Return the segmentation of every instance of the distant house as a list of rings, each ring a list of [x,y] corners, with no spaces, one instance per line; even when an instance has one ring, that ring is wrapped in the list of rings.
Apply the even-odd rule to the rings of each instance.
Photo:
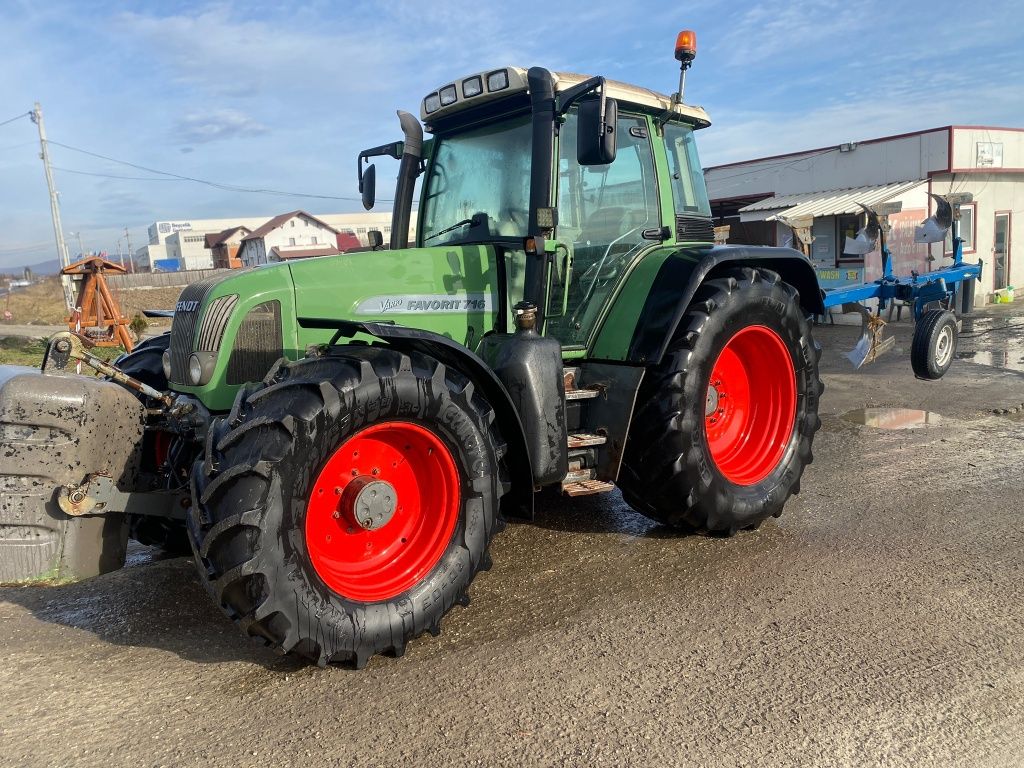
[[[242,267],[242,262],[238,255],[242,239],[251,233],[251,230],[243,226],[237,226],[217,233],[209,233],[205,235],[205,248],[212,250],[213,268],[228,268],[233,269]]]
[[[339,231],[317,218],[300,210],[276,216],[240,239],[238,258],[244,266],[253,266],[287,260],[337,254],[341,252],[337,246]]]

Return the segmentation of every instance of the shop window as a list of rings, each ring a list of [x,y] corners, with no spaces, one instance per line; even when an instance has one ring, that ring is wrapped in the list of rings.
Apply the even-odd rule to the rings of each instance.
[[[972,253],[976,251],[975,238],[975,227],[977,203],[970,203],[961,205],[960,211],[961,215],[960,222],[959,235],[963,241],[963,253]],[[953,251],[952,236],[952,228],[946,237],[944,247],[944,253],[952,255]]]
[[[847,237],[856,238],[858,232],[863,225],[862,216],[855,214],[836,215],[836,244],[837,262],[852,263],[862,263],[864,259],[862,255],[847,254],[843,253]]]

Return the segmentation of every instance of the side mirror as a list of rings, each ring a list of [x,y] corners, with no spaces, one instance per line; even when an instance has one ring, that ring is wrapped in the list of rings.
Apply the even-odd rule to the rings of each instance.
[[[370,164],[363,173],[360,185],[360,190],[362,198],[362,203],[366,211],[373,209],[375,201],[375,164]]]
[[[578,105],[577,154],[578,163],[583,166],[606,165],[614,162],[616,155],[617,102],[613,99],[603,99],[599,96],[592,96],[579,100]],[[602,115],[602,103],[605,107]]]

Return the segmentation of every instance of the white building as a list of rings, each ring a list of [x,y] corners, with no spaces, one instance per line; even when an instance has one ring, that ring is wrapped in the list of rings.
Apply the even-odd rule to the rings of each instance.
[[[302,211],[293,211],[272,218],[242,238],[237,256],[245,268],[292,259],[339,254],[338,239],[339,231],[318,218]]]
[[[268,221],[268,216],[243,217],[211,219],[180,219],[154,222],[148,229],[149,243],[136,250],[135,259],[139,268],[151,270],[162,268],[156,262],[163,262],[163,268],[190,269],[210,268],[213,262],[213,252],[205,246],[205,235],[219,233],[238,226],[254,231]],[[318,214],[314,217],[339,232],[354,234],[364,246],[368,244],[368,231],[377,230],[382,233],[385,244],[389,242],[391,234],[391,211],[379,212]],[[410,223],[410,243],[414,237],[417,213],[413,212]]]
[[[1012,242],[1013,217],[1024,209],[1024,129],[965,126],[946,127],[710,167],[704,170],[716,225],[730,225],[729,243],[780,245],[793,242],[794,231],[782,221],[812,220],[810,252],[825,286],[876,279],[881,273],[879,252],[859,257],[842,254],[845,237],[854,235],[864,222],[860,203],[901,202],[902,211],[889,217],[892,228],[889,241],[897,274],[927,270],[950,264],[951,244],[914,245],[913,228],[936,210],[927,193],[971,193],[974,201],[962,207],[961,230],[966,261],[984,261],[983,279],[976,292],[976,304],[986,303],[997,288],[1024,285],[1024,246]]]
[[[183,270],[207,269],[213,268],[213,258],[212,251],[205,246],[207,232],[194,230],[179,230],[167,237],[165,242],[166,254],[165,258],[178,260]]]

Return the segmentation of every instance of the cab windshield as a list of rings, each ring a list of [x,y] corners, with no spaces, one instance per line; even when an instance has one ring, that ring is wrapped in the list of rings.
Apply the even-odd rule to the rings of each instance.
[[[531,152],[531,128],[529,115],[516,118],[438,139],[428,176],[421,206],[422,246],[505,239],[521,240],[528,232],[528,220]]]

